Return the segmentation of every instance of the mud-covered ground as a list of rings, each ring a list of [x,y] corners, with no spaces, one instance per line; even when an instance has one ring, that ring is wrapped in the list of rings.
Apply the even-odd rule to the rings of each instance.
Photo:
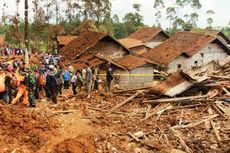
[[[180,107],[168,104],[148,106],[145,104],[141,104],[138,98],[112,112],[108,111],[113,107],[128,97],[126,94],[112,95],[93,94],[91,100],[85,99],[86,94],[79,94],[75,97],[71,96],[70,92],[66,92],[61,96],[59,96],[59,102],[56,106],[43,99],[37,101],[37,108],[32,109],[22,105],[11,106],[7,106],[2,103],[0,105],[0,152],[7,153],[28,153],[32,152],[45,153],[92,153],[96,152],[101,153],[107,152],[116,153],[128,153],[141,152],[145,153],[152,152],[161,152],[186,151],[186,145],[192,152],[201,153],[228,153],[230,148],[230,121],[224,119],[220,116],[211,119],[219,133],[221,140],[218,141],[215,133],[210,123],[210,120],[188,128],[171,129],[179,124],[186,125],[199,122],[211,116],[205,111],[206,104],[189,108],[179,109]],[[159,114],[154,114],[154,111],[159,111],[165,108],[171,108]],[[143,121],[147,113],[153,113],[153,116]]]

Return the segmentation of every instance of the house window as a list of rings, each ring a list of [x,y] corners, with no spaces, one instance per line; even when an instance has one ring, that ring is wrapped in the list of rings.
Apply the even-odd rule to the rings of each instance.
[[[204,54],[202,53],[200,54],[202,58],[204,58]]]
[[[177,69],[181,69],[182,65],[180,64],[178,64],[177,67]]]

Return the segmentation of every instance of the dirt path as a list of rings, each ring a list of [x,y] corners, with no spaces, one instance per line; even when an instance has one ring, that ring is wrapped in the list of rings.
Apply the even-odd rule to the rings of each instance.
[[[59,129],[60,131],[60,135],[56,136],[52,136],[49,140],[38,152],[39,153],[44,153],[44,152],[48,153],[53,152],[54,147],[66,140],[69,139],[79,139],[83,138],[88,137],[94,133],[94,129],[88,124],[90,120],[82,119],[82,111],[78,110],[76,110],[76,112],[68,114],[66,114],[56,115],[55,118],[58,119],[61,124]]]

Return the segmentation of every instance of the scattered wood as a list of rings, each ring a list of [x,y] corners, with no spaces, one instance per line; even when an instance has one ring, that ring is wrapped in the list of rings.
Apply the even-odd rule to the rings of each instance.
[[[194,100],[207,98],[207,95],[202,95],[200,96],[192,96],[186,97],[172,98],[164,99],[160,99],[145,101],[142,103],[148,103],[155,104],[162,103],[177,102],[175,103],[181,102],[185,102],[194,101]],[[207,99],[207,100],[204,101],[211,101]]]
[[[228,118],[223,112],[222,113],[220,109],[219,111],[219,109],[213,102],[212,105],[211,105],[214,110],[221,116],[226,119],[228,119]]]
[[[207,121],[213,120],[212,119],[217,117],[218,116],[220,115],[216,114],[215,115],[209,116],[205,119],[197,122],[195,123],[191,123],[187,125],[176,126],[172,127],[173,129],[184,128],[189,128],[194,127]]]
[[[138,91],[142,90],[146,90],[150,89],[150,87],[146,87],[144,88],[140,88],[127,90],[121,90],[113,91],[114,94],[118,94],[121,93],[119,94],[125,93]]]
[[[193,151],[189,148],[185,142],[181,137],[179,131],[176,130],[172,128],[171,129],[175,137],[176,136],[178,138],[181,145],[187,153],[193,153]]]
[[[145,118],[140,121],[141,122],[145,121],[152,117],[153,115],[157,115],[161,114],[165,111],[170,109],[172,106],[171,104],[161,104],[157,105],[153,110],[152,113],[150,113],[146,114]]]
[[[64,111],[52,111],[53,114],[64,114],[75,113],[77,111],[75,110],[66,110]]]
[[[117,105],[110,110],[110,112],[112,112],[124,105],[129,102],[142,93],[142,91],[137,91],[135,94],[130,97],[126,99],[122,102]]]
[[[214,123],[211,119],[210,122],[210,123],[212,127],[217,138],[218,142],[221,142],[221,138],[219,134],[219,130],[215,127]],[[209,108],[208,111],[209,115],[213,115],[213,112],[211,108]]]
[[[222,76],[214,75],[210,75],[209,77],[217,79],[221,79],[230,80],[230,77],[226,76]]]

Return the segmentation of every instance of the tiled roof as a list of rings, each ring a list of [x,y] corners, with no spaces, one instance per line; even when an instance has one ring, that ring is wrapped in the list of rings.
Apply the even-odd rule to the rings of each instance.
[[[203,48],[210,43],[217,39],[216,37],[212,36],[205,35],[188,32],[178,32],[167,40],[158,46],[148,51],[148,52],[142,55],[144,56],[142,57],[147,58],[161,65],[167,65],[177,57],[184,53],[185,54],[189,56],[191,56]]]
[[[166,37],[168,37],[167,34],[166,34],[161,30],[163,29],[157,28],[152,28],[145,27],[138,29],[138,30],[129,36],[129,38],[134,39],[140,40],[146,42],[150,41],[152,39],[160,33],[162,32],[164,33]]]
[[[76,38],[78,37],[76,36],[58,36],[57,39],[59,45],[66,45]]]

